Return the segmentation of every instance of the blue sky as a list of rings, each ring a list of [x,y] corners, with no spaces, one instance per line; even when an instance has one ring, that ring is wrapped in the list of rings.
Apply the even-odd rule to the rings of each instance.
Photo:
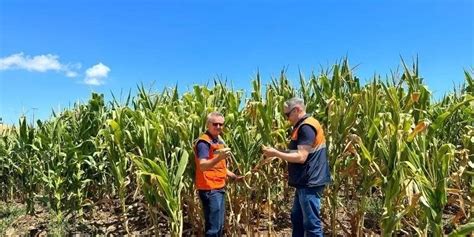
[[[288,67],[289,77],[296,80],[300,68],[307,76],[312,70],[319,71],[320,66],[327,67],[347,55],[352,65],[359,65],[355,73],[365,81],[375,73],[385,76],[400,65],[400,55],[409,63],[418,54],[421,73],[429,87],[438,97],[463,82],[463,70],[474,66],[474,3],[470,0],[341,1],[337,0],[305,1],[107,1],[45,1],[1,0],[0,5],[0,115],[6,123],[15,123],[20,115],[45,119],[49,117],[52,109],[62,109],[78,101],[86,101],[92,92],[120,94],[121,91],[135,90],[137,84],[153,85],[159,90],[166,86],[173,86],[177,83],[182,91],[195,84],[203,84],[218,76],[228,79],[237,88],[247,89],[258,69],[266,82],[284,67]]]

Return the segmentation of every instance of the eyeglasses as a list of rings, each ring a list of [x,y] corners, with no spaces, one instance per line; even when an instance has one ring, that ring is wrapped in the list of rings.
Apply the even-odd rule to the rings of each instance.
[[[224,126],[224,123],[213,123],[211,124],[215,127],[219,126],[222,127]]]
[[[296,107],[292,108],[289,112],[284,113],[285,117],[288,118],[289,118],[290,115]]]

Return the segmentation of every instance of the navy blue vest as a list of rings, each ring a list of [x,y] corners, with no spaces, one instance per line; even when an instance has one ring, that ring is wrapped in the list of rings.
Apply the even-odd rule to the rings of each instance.
[[[325,144],[315,149],[312,153],[309,153],[306,161],[302,164],[292,163],[288,162],[289,185],[297,188],[314,187],[325,185],[331,183],[331,178],[328,160],[327,159],[327,149]],[[289,144],[288,148],[291,150],[297,150],[297,140],[292,139]],[[304,121],[309,116],[304,116],[301,120],[297,122],[293,128],[293,131],[299,127]],[[305,123],[313,127],[316,133],[320,132],[323,133],[322,128],[319,132],[317,127],[315,127],[311,124]]]

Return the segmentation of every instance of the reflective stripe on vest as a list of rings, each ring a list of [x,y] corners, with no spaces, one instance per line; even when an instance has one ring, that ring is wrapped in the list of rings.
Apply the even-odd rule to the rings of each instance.
[[[225,147],[224,144],[217,143],[212,143],[212,138],[207,134],[203,134],[194,142],[195,164],[196,169],[195,180],[195,185],[198,190],[206,190],[219,189],[224,187],[227,175],[226,161],[225,159],[220,161],[213,167],[205,171],[201,170],[199,162],[199,158],[197,155],[197,144],[199,141],[203,141],[209,144],[210,146],[208,159],[210,160],[215,158],[219,155],[215,153],[215,150],[221,149]],[[220,136],[217,140],[221,141]]]
[[[305,124],[309,125],[315,129],[316,131],[316,137],[312,145],[312,148],[309,153],[313,153],[321,149],[326,148],[324,132],[319,122],[319,121],[312,117],[308,117],[297,127],[292,131],[291,140],[297,140],[298,132],[299,128],[303,125]]]

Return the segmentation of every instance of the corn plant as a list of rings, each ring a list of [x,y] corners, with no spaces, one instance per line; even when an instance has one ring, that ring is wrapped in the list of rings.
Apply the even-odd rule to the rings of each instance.
[[[181,193],[184,186],[183,180],[183,176],[188,160],[188,152],[177,148],[173,153],[169,154],[163,159],[156,160],[144,157],[143,158],[137,157],[133,159],[138,168],[138,175],[140,179],[141,188],[148,204],[150,214],[151,214],[155,228],[156,234],[159,235],[158,231],[159,229],[156,215],[160,212],[160,208],[164,208],[170,227],[172,236],[182,236],[183,230],[183,218]]]
[[[41,176],[41,168],[39,165],[40,161],[38,156],[37,149],[34,145],[36,133],[35,129],[27,125],[26,118],[22,117],[19,122],[19,127],[14,132],[16,139],[12,142],[15,142],[11,150],[10,157],[12,161],[15,165],[13,166],[16,174],[15,178],[18,179],[19,186],[18,191],[21,191],[21,198],[25,201],[27,205],[26,209],[28,214],[33,214],[34,212],[35,195],[39,190],[38,184]]]
[[[126,210],[127,187],[130,182],[129,172],[130,166],[130,159],[127,153],[128,141],[130,141],[130,133],[128,129],[130,122],[131,124],[130,114],[131,112],[129,108],[125,107],[115,107],[112,111],[111,118],[106,121],[107,126],[99,131],[99,136],[103,137],[105,143],[102,143],[100,148],[107,159],[109,164],[108,167],[113,177],[113,182],[117,191],[122,210],[122,221],[128,232],[128,227],[126,215]]]
[[[402,60],[402,71],[393,73],[384,80],[376,74],[367,83],[362,83],[346,58],[317,73],[313,72],[307,77],[300,71],[297,80],[290,80],[285,69],[266,83],[259,72],[252,81],[250,91],[236,90],[219,78],[206,85],[194,85],[184,92],[179,91],[177,86],[157,92],[142,85],[138,86],[136,96],[129,93],[124,104],[113,97],[113,101],[106,105],[103,95],[93,93],[88,103],[78,103],[46,120],[28,125],[24,116],[18,124],[0,134],[0,197],[5,200],[20,200],[26,203],[28,212],[34,214],[34,204],[39,201],[55,213],[57,222],[71,214],[80,217],[85,206],[94,204],[100,197],[120,199],[122,224],[127,228],[127,203],[142,202],[146,204],[157,235],[162,235],[158,226],[158,217],[165,217],[172,235],[189,235],[202,233],[202,212],[194,185],[194,164],[188,156],[193,153],[193,142],[206,128],[206,114],[216,110],[224,113],[226,125],[222,136],[233,152],[233,157],[228,163],[231,170],[245,176],[244,182],[238,183],[229,182],[227,189],[228,216],[226,224],[226,235],[253,234],[264,226],[270,235],[277,229],[276,220],[289,225],[287,216],[291,205],[292,188],[286,182],[286,163],[279,160],[262,162],[260,145],[269,145],[282,149],[286,147],[290,126],[282,114],[283,102],[297,95],[305,100],[308,113],[320,121],[325,131],[333,183],[326,188],[322,208],[323,220],[333,236],[340,235],[365,236],[371,231],[385,236],[394,234],[439,236],[449,228],[455,229],[452,234],[459,235],[472,230],[474,179],[474,91],[472,71],[465,71],[465,85],[444,96],[440,101],[435,101],[419,73],[417,60],[410,67]],[[447,207],[455,207],[456,212],[450,220],[441,218]],[[383,210],[375,216],[368,216],[375,206]],[[375,226],[367,227],[367,219]]]

